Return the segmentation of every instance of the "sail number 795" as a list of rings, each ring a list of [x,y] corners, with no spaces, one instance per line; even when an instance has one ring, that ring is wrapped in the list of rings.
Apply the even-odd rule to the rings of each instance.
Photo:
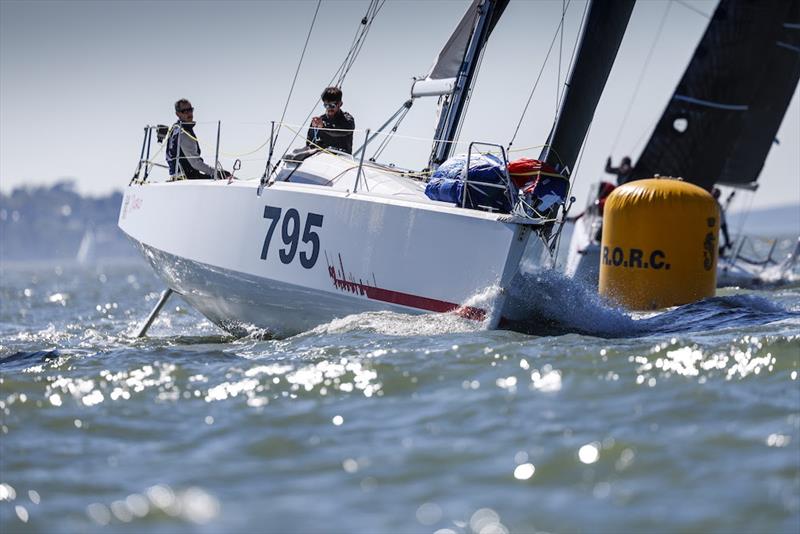
[[[310,252],[308,249],[300,251],[299,256],[300,263],[304,269],[310,269],[315,265],[319,255],[320,247],[320,241],[319,234],[313,229],[322,227],[323,215],[315,213],[308,213],[303,228],[301,238],[301,217],[298,211],[293,208],[287,209],[284,214],[281,207],[265,206],[263,217],[271,221],[262,247],[260,258],[266,261],[273,235],[281,219],[281,239],[285,247],[278,249],[278,257],[283,264],[290,264],[297,254],[300,241],[304,244],[310,244]]]

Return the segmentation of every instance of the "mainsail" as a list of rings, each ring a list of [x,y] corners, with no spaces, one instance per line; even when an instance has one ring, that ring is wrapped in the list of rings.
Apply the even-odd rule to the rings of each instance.
[[[656,174],[678,176],[707,189],[717,183],[753,188],[800,78],[800,0],[754,2],[741,0],[721,0],[684,74],[633,171],[632,179],[652,177]]]

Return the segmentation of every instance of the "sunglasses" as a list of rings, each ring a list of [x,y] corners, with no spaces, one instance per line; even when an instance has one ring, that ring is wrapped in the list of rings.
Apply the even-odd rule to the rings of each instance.
[[[194,108],[192,107],[184,109],[182,109],[178,110],[179,113],[186,113],[193,112],[194,110]]]
[[[336,103],[324,102],[323,105],[325,109],[334,109],[340,104]]]

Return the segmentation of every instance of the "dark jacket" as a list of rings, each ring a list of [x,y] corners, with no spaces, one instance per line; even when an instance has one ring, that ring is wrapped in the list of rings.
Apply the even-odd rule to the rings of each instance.
[[[634,168],[631,165],[625,173],[621,168],[623,166],[617,167],[612,167],[610,158],[606,162],[605,173],[613,174],[617,176],[617,185],[622,185],[632,180]]]
[[[193,128],[195,123],[178,121],[174,124],[167,143],[166,154],[170,177],[183,174],[188,179],[211,179],[214,175],[214,169],[203,162],[200,149]]]
[[[327,113],[317,117],[323,121],[323,129],[309,128],[307,135],[307,146],[317,146],[323,148],[333,148],[347,153],[352,155],[353,139],[353,131],[355,128],[355,122],[353,117],[349,113],[344,112],[340,109],[332,119],[328,118]]]

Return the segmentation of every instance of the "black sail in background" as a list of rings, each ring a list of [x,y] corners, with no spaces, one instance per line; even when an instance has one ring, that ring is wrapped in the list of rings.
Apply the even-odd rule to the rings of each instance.
[[[756,180],[800,78],[800,0],[721,0],[684,74],[634,169],[633,179],[648,178],[657,174],[681,177],[709,190],[715,183],[747,186]]]
[[[569,78],[557,120],[548,139],[547,146],[542,152],[540,159],[561,170],[565,168],[572,170],[615,59],[636,0],[601,0],[592,2],[581,39],[578,54]]]
[[[765,59],[768,63],[766,68],[767,76],[760,84],[744,120],[743,127],[735,146],[729,154],[725,166],[716,183],[740,186],[754,183],[760,174],[769,151],[774,143],[780,125],[797,87],[800,76],[800,1],[794,0],[791,5],[770,55]]]

